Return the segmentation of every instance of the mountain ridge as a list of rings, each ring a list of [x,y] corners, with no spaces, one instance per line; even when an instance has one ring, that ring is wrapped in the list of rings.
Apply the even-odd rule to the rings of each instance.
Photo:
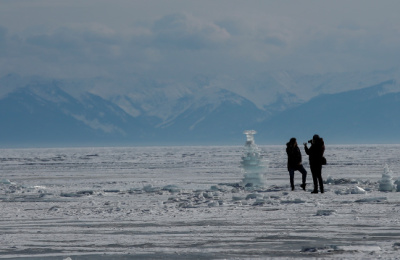
[[[400,117],[397,115],[400,110],[400,87],[395,80],[389,80],[367,88],[332,94],[327,94],[316,97],[305,103],[297,107],[285,111],[265,122],[254,126],[255,128],[266,129],[263,133],[270,138],[261,138],[265,141],[278,140],[284,141],[292,136],[298,135],[302,140],[307,140],[311,138],[313,134],[320,134],[335,143],[372,143],[377,142],[389,143],[393,142],[400,143],[400,136],[397,134],[400,130]],[[273,129],[268,129],[268,125],[274,125]],[[397,91],[393,91],[393,86],[396,86]],[[388,86],[391,91],[387,91]]]
[[[138,90],[105,97],[104,92],[97,93],[96,81],[86,80],[76,80],[72,82],[34,77],[30,80],[13,75],[0,79],[0,87],[5,87],[0,96],[0,142],[6,146],[72,145],[76,146],[105,145],[152,145],[175,144],[179,145],[194,144],[240,144],[242,132],[247,129],[256,129],[259,133],[257,141],[273,144],[283,143],[293,136],[298,136],[304,140],[316,133],[326,136],[327,140],[338,143],[365,142],[390,142],[390,138],[400,143],[396,133],[400,120],[396,114],[400,90],[396,79],[392,78],[364,88],[357,87],[348,91],[336,93],[322,93],[305,101],[292,92],[282,91],[279,95],[273,89],[274,101],[262,108],[251,99],[239,94],[235,88],[221,87],[212,84],[209,78],[197,79],[197,87],[192,85],[188,87],[170,84],[166,87],[162,85],[150,90]],[[260,85],[260,95],[264,95],[267,88]],[[112,81],[102,82],[102,90]],[[380,127],[373,124],[369,119],[373,119]]]

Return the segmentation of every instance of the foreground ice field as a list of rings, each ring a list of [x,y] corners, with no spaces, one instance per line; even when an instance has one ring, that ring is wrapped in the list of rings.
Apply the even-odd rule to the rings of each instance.
[[[155,147],[121,148],[9,149],[0,151],[0,258],[47,259],[242,259],[288,258],[400,259],[400,192],[379,192],[379,184],[386,164],[393,172],[393,182],[400,176],[400,145],[386,145],[331,146],[326,143],[326,155],[329,165],[323,167],[323,177],[328,183],[324,194],[311,194],[312,180],[307,159],[302,149],[305,168],[309,171],[307,193],[299,188],[301,174],[295,174],[296,190],[290,191],[286,160],[285,146],[261,146],[263,157],[269,162],[263,171],[267,178],[265,188],[242,187],[241,182],[245,172],[240,166],[242,147]]]

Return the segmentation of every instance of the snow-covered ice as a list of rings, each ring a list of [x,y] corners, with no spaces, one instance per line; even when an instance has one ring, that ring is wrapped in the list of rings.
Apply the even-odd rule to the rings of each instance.
[[[306,157],[303,150],[304,164],[309,173],[307,191],[300,189],[301,174],[295,173],[296,190],[291,191],[287,169],[285,146],[258,146],[268,163],[261,169],[266,176],[264,185],[249,189],[243,184],[244,174],[241,160],[243,146],[100,148],[20,149],[0,149],[0,202],[1,206],[0,239],[0,258],[49,259],[242,259],[288,258],[393,259],[398,258],[400,247],[400,194],[393,185],[391,192],[381,191],[382,174],[390,168],[391,179],[397,180],[400,176],[400,145],[377,145],[333,146],[326,144],[326,155],[330,164],[323,167],[323,176],[326,182],[326,192],[322,194],[311,194],[311,177]]]

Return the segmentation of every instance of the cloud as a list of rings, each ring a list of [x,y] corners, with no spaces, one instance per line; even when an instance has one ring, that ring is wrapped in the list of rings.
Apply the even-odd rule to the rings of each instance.
[[[124,42],[123,35],[99,24],[77,24],[73,25],[65,26],[39,33],[29,33],[28,35],[7,33],[2,36],[0,31],[0,45],[5,45],[3,49],[7,50],[0,58],[0,65],[3,69],[3,74],[12,73],[19,73],[25,75],[32,75],[34,74],[57,77],[85,77],[85,73],[89,77],[111,74],[113,73],[112,68],[121,58]]]
[[[186,2],[174,1],[167,3],[156,1],[161,9],[154,10],[145,2],[136,5],[129,1],[123,1],[121,5],[109,6],[109,1],[102,1],[98,6],[88,0],[79,11],[79,15],[74,13],[81,4],[79,1],[53,5],[48,1],[38,1],[32,13],[30,8],[17,8],[13,1],[8,2],[8,11],[17,10],[28,16],[20,22],[0,27],[0,64],[2,73],[12,73],[53,75],[57,77],[109,76],[122,77],[133,74],[145,74],[155,78],[162,77],[169,77],[178,79],[189,78],[199,74],[226,74],[236,76],[271,70],[298,70],[309,73],[315,73],[376,68],[380,66],[390,67],[398,65],[400,36],[396,21],[391,25],[384,19],[380,20],[373,16],[374,22],[364,19],[369,13],[353,13],[359,8],[354,4],[349,4],[347,9],[342,13],[338,5],[331,3],[327,6],[313,1],[302,3],[289,1],[284,3],[257,1],[250,3],[243,3],[239,1],[224,1]],[[0,10],[0,23],[5,24],[6,18],[16,22],[15,17]],[[49,5],[55,13],[47,14],[42,9]],[[97,12],[81,15],[91,8]],[[31,26],[23,26],[28,20],[33,21]],[[36,19],[27,19],[34,12]],[[54,19],[55,14],[59,14],[61,19]],[[225,8],[230,2],[232,9]],[[374,6],[373,2],[368,2],[369,7]],[[124,6],[128,6],[132,9],[125,10]],[[67,11],[61,15],[61,9]]]
[[[0,27],[0,57],[6,53],[6,49],[7,33],[7,29],[1,26]]]
[[[47,50],[53,50],[52,54],[65,55],[72,55],[80,57],[95,58],[96,56],[113,55],[113,47],[118,45],[120,42],[118,35],[103,27],[103,31],[99,26],[81,27],[73,28],[63,27],[59,28],[53,32],[31,36],[26,39],[26,43],[39,49],[43,52]]]
[[[0,44],[4,44],[6,40],[7,30],[5,27],[1,26],[0,27]]]
[[[227,42],[230,37],[229,33],[223,28],[212,22],[207,21],[203,21],[192,16],[180,13],[165,16],[155,22],[152,28],[153,38],[153,45],[158,48],[163,49],[186,50],[199,50],[207,48],[215,48]]]

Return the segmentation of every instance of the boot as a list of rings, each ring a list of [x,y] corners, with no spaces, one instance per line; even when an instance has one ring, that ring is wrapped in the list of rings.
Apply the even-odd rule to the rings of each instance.
[[[310,193],[316,194],[314,193],[318,193],[318,186],[314,186],[314,190]]]
[[[299,186],[304,190],[306,190],[306,183],[304,183]]]

